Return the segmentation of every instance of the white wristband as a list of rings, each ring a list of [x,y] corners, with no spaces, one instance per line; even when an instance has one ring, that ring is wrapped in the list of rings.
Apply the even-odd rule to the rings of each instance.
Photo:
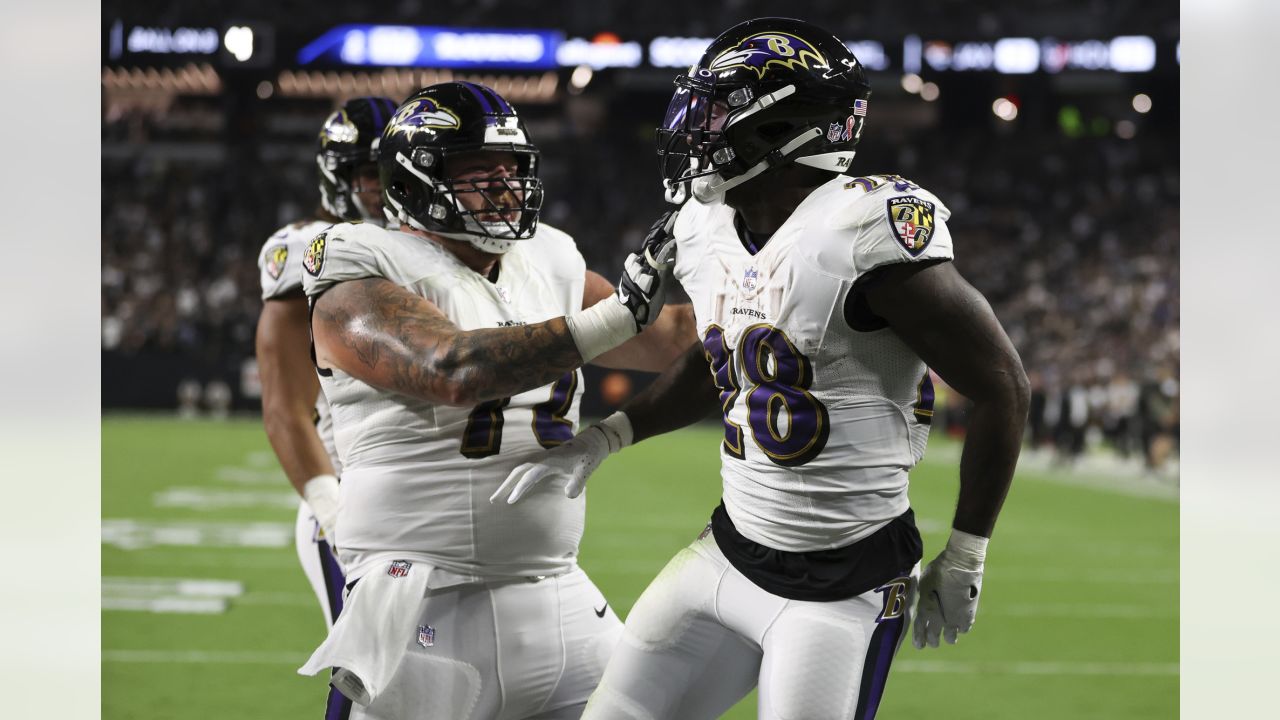
[[[303,497],[321,526],[327,533],[333,530],[338,512],[339,496],[339,486],[338,479],[332,474],[323,474],[313,477],[303,485]]]
[[[971,534],[953,528],[944,552],[962,569],[973,571],[982,570],[989,538]]]
[[[565,317],[566,322],[584,363],[589,362],[596,357],[614,348],[637,334],[636,322],[631,312],[612,294],[585,310]]]
[[[609,454],[615,453],[632,444],[633,440],[633,430],[628,416],[623,411],[617,411],[593,426],[602,432],[608,443]]]

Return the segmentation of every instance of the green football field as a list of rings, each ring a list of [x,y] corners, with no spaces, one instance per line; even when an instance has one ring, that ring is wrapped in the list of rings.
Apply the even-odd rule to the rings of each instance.
[[[256,421],[184,421],[154,417],[106,417],[102,426],[103,719],[166,720],[322,718],[326,681],[294,673],[324,635],[324,622],[294,554],[293,525],[296,503]],[[945,717],[949,720],[1177,718],[1178,714],[1178,507],[1170,492],[1151,481],[1090,478],[1061,472],[1020,470],[990,550],[978,623],[957,645],[916,651],[907,643],[896,660],[879,718]],[[581,563],[623,618],[637,597],[670,556],[700,532],[719,495],[717,427],[707,426],[652,440],[611,458],[593,478]],[[912,474],[911,496],[930,559],[944,542],[957,487],[957,444],[934,438],[927,458]],[[754,718],[754,695],[724,717]]]

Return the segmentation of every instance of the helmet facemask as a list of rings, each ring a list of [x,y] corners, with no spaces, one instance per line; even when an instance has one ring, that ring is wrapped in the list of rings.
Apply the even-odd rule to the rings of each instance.
[[[420,147],[411,151],[412,159],[399,152],[394,159],[409,177],[400,174],[384,195],[387,216],[394,222],[403,222],[415,228],[453,239],[465,240],[478,249],[491,254],[504,254],[518,241],[532,237],[535,233],[543,198],[542,181],[536,176],[538,153],[530,147],[506,144],[485,146],[458,151],[448,149],[436,152]],[[462,179],[447,177],[444,172],[446,158],[481,151],[508,152],[516,156],[517,170],[513,175]]]

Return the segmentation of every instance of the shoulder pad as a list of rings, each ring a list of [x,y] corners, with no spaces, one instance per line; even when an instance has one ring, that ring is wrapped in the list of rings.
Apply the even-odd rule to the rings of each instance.
[[[844,183],[840,192],[850,196],[831,216],[830,229],[849,232],[853,243],[855,266],[862,272],[879,265],[927,259],[949,259],[953,257],[951,237],[945,224],[951,212],[934,194],[905,179],[892,174],[853,178]]]
[[[378,243],[387,237],[387,231],[373,224],[363,223],[341,223],[325,229],[310,240],[305,246],[301,260],[304,272],[303,285],[308,296],[315,296],[335,283],[359,278],[385,276],[382,267],[382,252]]]

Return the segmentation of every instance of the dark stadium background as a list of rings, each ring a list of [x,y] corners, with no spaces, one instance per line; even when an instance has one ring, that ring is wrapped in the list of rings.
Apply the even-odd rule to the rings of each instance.
[[[589,266],[610,277],[662,208],[652,138],[679,69],[653,67],[655,39],[710,37],[746,17],[793,12],[862,44],[874,91],[868,124],[852,174],[899,173],[931,189],[951,207],[958,267],[992,302],[1023,356],[1036,390],[1032,439],[1071,455],[1102,438],[1126,453],[1153,442],[1176,443],[1178,391],[1178,17],[1176,5],[1157,2],[933,2],[904,9],[897,3],[686,3],[406,0],[391,3],[109,2],[103,6],[102,253],[102,388],[104,409],[182,409],[189,414],[257,411],[258,402],[252,338],[259,307],[255,253],[273,229],[307,214],[317,204],[312,149],[319,122],[336,103],[353,94],[406,95],[420,85],[452,76],[491,82],[516,102],[542,151],[548,196],[543,219],[575,235]],[[635,44],[639,67],[595,69],[584,88],[574,65],[536,69],[480,66],[464,69],[342,66],[335,51],[303,64],[299,52],[338,25],[547,30],[568,39]],[[1001,38],[1030,38],[1042,44],[1039,70],[1005,75],[992,68]],[[1156,54],[1149,71],[1106,70],[1113,37],[1150,37]],[[604,373],[590,369],[585,415],[601,415],[609,407],[598,391]],[[253,53],[240,61],[228,49],[230,28],[250,28]],[[903,79],[915,38],[923,48],[919,79]],[[935,69],[939,49],[950,43],[951,63],[975,65],[977,70]],[[963,424],[963,402],[955,401],[947,413],[949,427]],[[616,404],[628,384],[612,379],[608,399]],[[1052,57],[1070,61],[1056,73],[1045,67]]]

